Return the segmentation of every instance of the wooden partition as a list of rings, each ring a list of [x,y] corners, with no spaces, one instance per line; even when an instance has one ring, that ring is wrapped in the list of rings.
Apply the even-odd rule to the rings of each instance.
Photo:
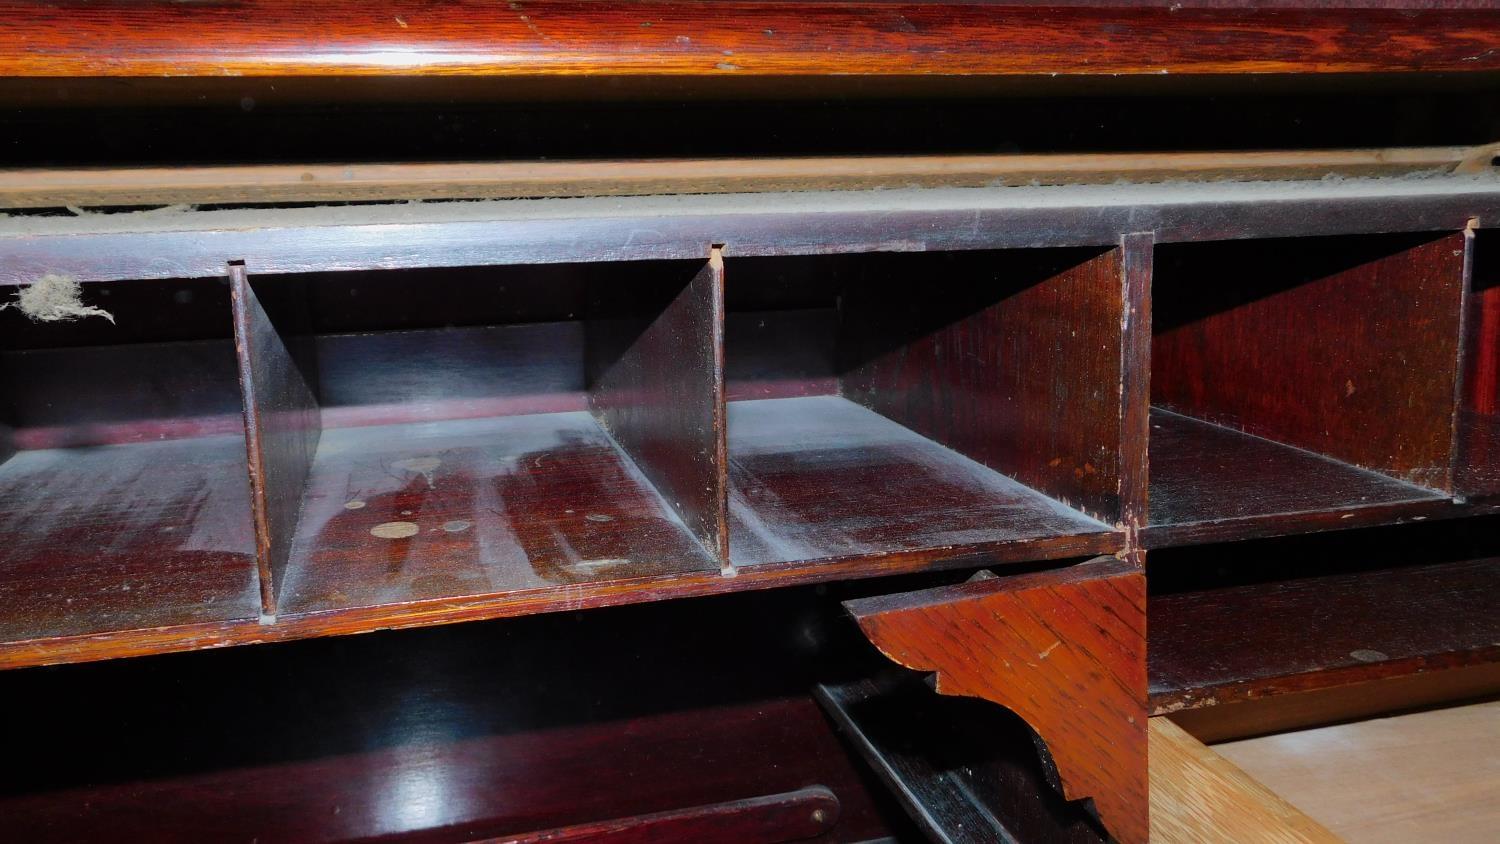
[[[237,359],[244,409],[248,461],[263,614],[274,616],[277,610],[277,586],[285,575],[306,484],[322,429],[322,422],[315,394],[316,376],[305,285],[298,279],[260,292],[279,301],[270,308],[279,318],[269,315],[242,264],[232,264],[228,267],[235,322]]]
[[[1442,509],[1453,488],[1453,422],[1463,281],[1463,235],[1454,233],[1172,244],[1158,247],[1153,294],[1151,469],[1151,543],[1254,536],[1257,522],[1274,521],[1283,532],[1292,524],[1346,526]]]
[[[722,566],[729,567],[726,489],[723,260],[720,249],[713,248],[708,261],[661,312],[639,320],[592,322],[587,355],[598,371],[591,375],[588,406],[598,422],[639,466],[683,522]]]

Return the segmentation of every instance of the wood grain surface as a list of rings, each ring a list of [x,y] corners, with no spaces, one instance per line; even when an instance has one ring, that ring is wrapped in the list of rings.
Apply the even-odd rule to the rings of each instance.
[[[1145,575],[1132,564],[1119,560],[1099,560],[1066,568],[1016,577],[976,579],[962,585],[844,602],[864,633],[884,655],[907,668],[935,673],[938,693],[982,698],[1012,710],[1030,725],[1048,751],[1065,796],[1071,799],[1091,798],[1101,821],[1116,839],[1127,844],[1145,844],[1148,834],[1146,678],[1145,655]]]
[[[1336,844],[1343,841],[1285,799],[1177,726],[1167,717],[1150,718],[1149,734],[1150,764],[1151,841],[1160,844]]]
[[[846,290],[841,301],[841,391],[845,397],[1100,520],[1118,524],[1122,518],[1123,350],[1123,261],[1120,249],[1102,250],[1041,250],[921,255],[880,255],[865,263],[864,276]],[[911,296],[913,283],[921,284],[922,294]]]
[[[1151,596],[1151,697],[1153,710],[1159,713],[1493,662],[1500,659],[1500,618],[1491,610],[1500,585],[1500,560],[1484,559],[1295,579]]]
[[[1440,493],[1310,452],[1154,407],[1150,415],[1150,520],[1141,537],[1147,547],[1194,544],[1383,524],[1410,518],[1432,518],[1460,513],[1451,500]]]
[[[1334,73],[1421,71],[1482,71],[1500,68],[1500,13],[1490,10],[1115,8],[1011,8],[959,3],[714,2],[678,0],[651,3],[532,0],[502,4],[467,0],[435,4],[412,0],[338,0],[313,7],[289,0],[194,3],[44,3],[33,0],[0,2],[0,75],[46,77],[458,75],[795,76],[829,74],[929,75]]]
[[[940,549],[945,555],[1038,554],[1055,557],[1054,547],[1115,530],[854,403],[835,395],[733,402],[729,406],[729,504],[731,560],[740,567],[815,561],[830,562],[876,555]]]
[[[1158,250],[1155,268],[1152,367],[1152,398],[1157,406],[1298,447],[1440,491],[1451,491],[1454,399],[1457,388],[1463,278],[1463,234],[1353,238],[1316,238],[1166,245]]]
[[[1391,844],[1420,840],[1472,844],[1492,841],[1500,816],[1500,803],[1493,798],[1500,789],[1500,702],[1492,702],[1368,720],[1217,745],[1213,749],[1351,844]]]

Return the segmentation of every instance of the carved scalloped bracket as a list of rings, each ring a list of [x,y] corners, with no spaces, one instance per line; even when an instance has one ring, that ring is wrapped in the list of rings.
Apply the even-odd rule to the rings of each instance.
[[[1101,822],[1114,838],[1125,844],[1146,844],[1148,833],[1147,701],[1144,574],[1138,566],[1115,558],[1100,558],[1077,566],[1014,577],[978,578],[956,586],[844,602],[866,636],[886,657],[910,669],[935,673],[938,693],[982,698],[1010,709],[1026,721],[1045,746],[1066,799],[1090,799]]]

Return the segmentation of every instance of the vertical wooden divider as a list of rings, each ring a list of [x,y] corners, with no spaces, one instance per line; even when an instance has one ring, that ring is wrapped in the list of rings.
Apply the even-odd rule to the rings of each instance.
[[[1500,494],[1500,265],[1495,264],[1491,252],[1493,231],[1481,234],[1472,223],[1464,234],[1465,318],[1462,367],[1464,377],[1459,406],[1458,445],[1455,456],[1456,491],[1463,497],[1486,498]]]
[[[840,327],[841,389],[844,396],[1068,505],[1114,525],[1124,520],[1122,482],[1140,483],[1122,462],[1122,447],[1139,433],[1126,431],[1121,387],[1127,366],[1121,331],[1126,322],[1121,282],[1126,278],[1121,247],[1106,249],[1056,249],[971,253],[960,256],[956,274],[926,281],[922,296],[911,297],[912,272],[931,271],[932,265],[907,264],[910,256],[893,256],[874,268],[878,274],[844,290]]]
[[[1131,554],[1139,547],[1138,535],[1149,519],[1149,466],[1152,312],[1152,274],[1155,244],[1154,233],[1125,234],[1121,244],[1121,292],[1123,307],[1121,323],[1121,419],[1120,468],[1121,524],[1127,532],[1126,552]]]
[[[686,283],[669,304],[643,326],[633,326],[625,338],[612,328],[591,322],[587,333],[590,358],[599,361],[587,392],[590,411],[624,453],[629,456],[725,572],[730,574],[727,490],[727,417],[724,377],[724,265],[721,249],[711,248],[707,263]]]
[[[273,618],[277,610],[277,590],[285,573],[306,484],[321,433],[320,413],[315,394],[297,362],[310,362],[310,348],[302,344],[311,337],[296,331],[283,336],[268,314],[241,264],[229,265],[236,353],[243,404],[263,615]]]

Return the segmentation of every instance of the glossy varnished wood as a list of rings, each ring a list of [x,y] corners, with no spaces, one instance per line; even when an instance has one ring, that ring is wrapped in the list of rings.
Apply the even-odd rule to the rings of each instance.
[[[643,6],[618,0],[603,3],[536,1],[509,6],[467,1],[436,6],[410,0],[328,3],[313,12],[289,0],[255,0],[234,4],[47,4],[9,0],[0,9],[9,24],[0,40],[0,74],[8,76],[135,76],[505,75],[798,76],[828,74],[926,75],[1300,73],[1399,71],[1479,71],[1500,68],[1500,18],[1490,11],[1327,9],[995,8],[983,4],[707,2],[680,0]]]
[[[258,617],[255,544],[252,528],[243,436],[228,435],[84,448],[19,451],[0,467],[0,628],[1,651],[16,648],[45,653],[59,642],[133,630],[150,637],[162,628],[184,626],[179,636],[191,641],[194,627],[249,621]]]
[[[1123,263],[1120,250],[1052,250],[879,257],[843,295],[841,327],[842,392],[846,397],[1055,498],[1112,524],[1121,521],[1121,503]]]
[[[1166,712],[1492,662],[1500,658],[1500,622],[1492,608],[1500,581],[1500,560],[1485,559],[1265,582],[1156,595],[1150,599],[1150,639],[1151,699],[1154,712]]]
[[[897,833],[883,819],[900,822],[899,810],[889,812],[806,690],[819,659],[787,621],[809,622],[811,591],[735,597],[398,633],[0,675],[12,720],[0,729],[13,764],[0,774],[0,809],[12,838],[33,842],[218,840],[452,842],[515,835],[787,794],[822,785],[837,800],[838,812],[825,811],[815,842],[859,842]],[[223,727],[250,688],[270,717]],[[92,717],[105,697],[115,702],[112,718]],[[666,840],[755,840],[742,834]],[[662,630],[695,631],[695,636],[663,636]],[[554,671],[562,654],[569,670]]]
[[[1222,541],[1317,530],[1340,529],[1458,514],[1462,511],[1440,493],[1310,452],[1164,410],[1152,409],[1150,436],[1150,518],[1141,540],[1150,547]]]
[[[644,326],[621,320],[595,321],[588,325],[589,353],[595,371],[589,389],[589,408],[600,425],[641,470],[688,529],[721,565],[729,566],[727,515],[725,432],[724,262],[719,249],[713,249],[708,261],[659,313],[643,317]]]
[[[981,698],[1004,706],[1024,718],[1047,748],[1065,796],[1071,799],[1091,798],[1101,821],[1118,841],[1144,843],[1147,839],[1146,610],[1145,575],[1131,563],[1118,560],[1099,560],[1058,570],[1006,578],[981,578],[956,586],[850,601],[845,604],[871,642],[894,662],[915,670],[933,672],[938,693]]]
[[[807,561],[814,563],[931,550],[945,555],[996,554],[1013,560],[1016,553],[1034,558],[1067,556],[1113,531],[1108,527],[846,399],[834,396],[731,402],[729,408],[730,553],[736,567]]]
[[[242,264],[229,266],[239,377],[244,405],[245,432],[263,612],[273,616],[277,608],[277,587],[285,574],[306,483],[321,432],[321,422],[317,401],[288,345],[309,347],[308,337],[293,333],[298,326],[284,323],[285,337],[265,310]]]
[[[1155,270],[1152,399],[1161,407],[1316,452],[1444,492],[1452,487],[1453,418],[1462,292],[1463,235],[1449,235],[1187,244],[1159,248]]]
[[[830,831],[837,822],[840,808],[836,796],[823,786],[813,786],[796,791],[538,831],[515,836],[503,836],[475,844],[541,844],[545,842],[594,842],[598,844],[651,844],[655,842],[750,841],[772,844],[816,838]]]
[[[571,585],[717,570],[718,563],[666,505],[643,474],[586,413],[576,412],[395,426],[376,426],[326,431],[310,474],[302,520],[280,606],[281,613],[321,612],[415,601],[510,593],[513,597],[550,587],[564,589],[556,598],[567,601]]]

